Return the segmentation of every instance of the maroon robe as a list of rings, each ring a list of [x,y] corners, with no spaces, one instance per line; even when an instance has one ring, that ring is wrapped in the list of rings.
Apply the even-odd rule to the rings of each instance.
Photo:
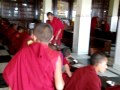
[[[24,32],[20,33],[17,31],[15,32],[11,35],[10,40],[10,42],[11,40],[10,45],[8,45],[10,53],[13,54],[14,54],[19,50],[20,50],[23,40],[26,39],[27,35],[26,37],[26,31],[24,35]]]
[[[107,90],[120,90],[120,85],[116,85],[118,86],[114,86],[106,89]]]
[[[29,46],[22,49],[17,53],[9,63],[5,69],[3,73],[3,76],[8,85],[13,89],[11,90],[55,90],[54,87],[54,74],[56,66],[56,61],[57,63],[58,58],[60,55],[60,53],[56,51],[49,48],[48,45],[41,43],[34,43],[30,45]]]
[[[48,20],[47,19],[47,23],[51,25],[53,29],[53,33],[54,37],[52,42],[53,44],[56,43],[58,45],[62,44],[61,43],[61,41],[63,33],[64,25],[60,19],[56,17],[54,17],[52,21],[52,22]],[[62,30],[59,36],[58,35],[58,40],[56,41],[55,39],[60,29]]]
[[[93,36],[98,23],[97,18],[99,17],[93,17],[91,21],[91,35]]]
[[[74,72],[71,78],[65,88],[65,90],[101,90],[101,82],[99,78],[96,73],[95,68],[94,70],[93,66],[88,66],[80,68]]]
[[[20,35],[21,34],[17,31],[15,32],[14,32],[10,38],[10,44],[8,45],[9,51],[11,54],[15,54],[19,49],[20,45],[21,42],[19,41]]]
[[[107,22],[106,20],[105,25],[105,30],[106,32],[110,32],[110,26]]]
[[[14,32],[16,32],[16,30],[12,28],[8,28],[8,30],[6,32],[6,37],[9,39]]]
[[[34,42],[33,38],[31,36],[27,36],[23,41],[21,47],[22,48],[28,46],[28,41],[30,40]]]

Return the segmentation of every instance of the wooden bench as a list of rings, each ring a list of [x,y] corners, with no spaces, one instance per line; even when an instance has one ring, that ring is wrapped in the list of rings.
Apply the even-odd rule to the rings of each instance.
[[[102,52],[107,52],[110,56],[111,46],[112,41],[110,40],[100,38],[92,37],[90,39],[90,45],[89,54],[92,55],[93,53],[101,51]]]

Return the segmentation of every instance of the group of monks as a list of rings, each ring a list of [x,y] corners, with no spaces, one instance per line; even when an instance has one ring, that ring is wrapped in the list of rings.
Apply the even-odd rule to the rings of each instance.
[[[23,42],[24,42],[25,38],[29,36],[29,34],[27,30],[23,27],[21,26],[17,26],[19,25],[12,23],[14,24],[10,24],[8,20],[3,18],[3,20],[1,17],[0,24],[0,34],[2,37],[3,44],[7,45],[8,49],[9,49],[9,53],[11,54],[15,54],[18,50],[20,50],[21,47]]]
[[[92,55],[90,60],[91,64],[87,66],[79,68],[72,74],[70,71],[69,63],[68,59],[67,59],[69,55],[63,55],[60,49],[61,39],[64,26],[60,20],[60,19],[56,17],[50,12],[47,13],[48,18],[47,23],[40,23],[36,24],[33,33],[30,37],[26,35],[25,34],[23,39],[22,36],[18,36],[22,38],[21,39],[16,38],[19,42],[22,42],[22,46],[21,44],[18,51],[10,61],[3,72],[3,77],[8,85],[10,90],[101,90],[101,82],[97,74],[100,72],[104,72],[107,68],[107,64],[108,60],[106,56],[102,53],[96,53]],[[0,31],[1,35],[3,35],[9,39],[16,35],[17,34],[13,34],[9,35],[11,33],[7,33],[9,29],[9,27],[4,26],[3,21],[1,24]],[[107,90],[119,90],[120,86],[114,86],[116,87],[107,88]],[[67,77],[61,73],[64,65],[65,67],[65,73],[66,73],[68,77]],[[18,44],[17,40],[16,43],[12,43],[14,44]],[[3,29],[2,31],[3,27],[5,27],[4,30]],[[24,39],[23,41],[21,40]],[[9,48],[9,43],[8,46]]]

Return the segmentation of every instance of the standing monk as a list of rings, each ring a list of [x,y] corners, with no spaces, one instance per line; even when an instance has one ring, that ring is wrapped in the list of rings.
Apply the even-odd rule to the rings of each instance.
[[[57,89],[58,90],[62,90],[64,86],[64,83],[62,78],[61,63],[60,52],[53,50],[50,48],[49,48],[48,44],[52,37],[52,29],[48,24],[44,24],[44,23],[42,24],[37,24],[34,30],[33,35],[34,33],[35,42],[21,49],[12,59],[8,64],[3,73],[3,76],[5,80],[11,89],[12,90],[53,90]]]
[[[53,36],[52,44],[57,44],[59,47],[61,45],[61,41],[63,33],[64,27],[64,26],[61,20],[53,15],[53,13],[49,12],[48,11],[47,16],[49,20],[47,20],[47,23],[51,25],[53,28],[53,32],[54,38]]]
[[[97,76],[98,72],[104,72],[106,70],[107,66],[107,61],[108,61],[106,56],[104,54],[100,53],[98,53],[94,54],[91,58],[91,65],[80,68],[74,72],[70,80],[67,85],[66,84],[65,90],[101,90],[101,81],[98,76],[98,74]]]

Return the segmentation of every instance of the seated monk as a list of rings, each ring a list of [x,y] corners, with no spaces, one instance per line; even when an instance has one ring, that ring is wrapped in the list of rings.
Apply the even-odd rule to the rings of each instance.
[[[65,56],[64,56],[62,52],[61,51],[61,56],[63,61],[62,72],[64,74],[62,74],[65,84],[67,83],[72,75],[71,71],[70,70],[69,62]],[[54,45],[50,43],[49,46],[51,48],[54,50],[60,51],[59,50],[59,48],[58,48]]]
[[[93,17],[92,16],[91,25],[91,36],[93,36],[95,32],[95,29],[98,27],[99,23],[98,21],[99,17],[97,16]]]
[[[9,50],[11,54],[15,54],[20,48],[21,44],[21,40],[20,42],[21,38],[21,33],[25,32],[24,31],[24,28],[20,26],[18,26],[17,31],[13,33],[11,37],[10,38],[10,44],[8,46]]]
[[[5,34],[8,39],[11,37],[13,33],[17,31],[17,25],[15,24],[11,24],[9,28],[7,29],[6,34]]]
[[[11,54],[15,54],[17,52],[16,47],[16,46],[19,47],[20,41],[19,42],[20,35],[17,31],[11,36],[10,40],[10,44],[8,44],[9,52]]]
[[[0,28],[2,30],[0,30],[2,33],[6,33],[5,32],[8,28],[10,23],[9,22],[7,19],[3,18],[1,19]]]
[[[16,33],[16,37],[15,37],[15,35],[13,37],[12,40],[14,43],[13,43],[14,47],[17,52],[20,49],[23,47],[27,45],[26,43],[28,40],[32,40],[31,37],[27,31],[25,31],[25,29],[23,27],[20,26],[18,26],[18,32]],[[17,38],[16,38],[17,37]]]
[[[101,90],[101,81],[98,76],[97,73],[100,72],[104,72],[106,70],[107,66],[107,61],[108,61],[106,56],[102,53],[95,53],[97,54],[93,54],[91,57],[91,65],[90,65],[83,67],[80,68],[75,71],[72,76],[67,85],[66,85],[64,90]]]
[[[12,59],[8,64],[5,69],[3,73],[3,76],[4,78],[11,90],[57,90],[63,90],[64,84],[62,77],[61,62],[60,52],[53,50],[50,48],[49,48],[48,44],[50,41],[52,37],[52,28],[47,24],[41,23],[43,24],[37,24],[33,32],[35,40],[35,42],[28,46],[21,49]]]
[[[30,36],[28,32],[28,31],[25,30],[25,31],[20,34],[20,38],[21,36],[20,41],[22,42]],[[22,46],[22,43],[21,44]]]

